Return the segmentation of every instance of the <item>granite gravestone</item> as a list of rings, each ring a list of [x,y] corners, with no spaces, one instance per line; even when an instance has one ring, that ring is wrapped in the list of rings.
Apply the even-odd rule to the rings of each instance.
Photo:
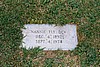
[[[77,46],[78,42],[77,38],[76,25],[71,25],[67,24],[63,26],[56,26],[53,24],[54,25],[42,24],[26,24],[25,27],[25,29],[22,29],[22,33],[24,37],[22,41],[24,42],[22,43],[21,47],[25,47],[27,49],[36,47],[40,46],[40,47],[45,49],[43,50],[55,50],[59,49],[64,50],[71,50],[75,48]]]

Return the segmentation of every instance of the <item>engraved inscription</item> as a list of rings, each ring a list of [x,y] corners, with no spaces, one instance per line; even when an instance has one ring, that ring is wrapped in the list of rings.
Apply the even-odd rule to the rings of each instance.
[[[43,43],[41,44],[46,43],[44,44],[51,43],[49,44],[55,43],[53,44],[57,43],[55,44],[59,43],[57,44],[62,43],[66,36],[65,33],[66,35],[66,31],[62,30],[33,30],[31,31],[33,34],[37,33],[35,36],[35,42],[36,44],[39,43],[39,44]],[[47,32],[48,34],[49,35],[46,34]],[[34,31],[34,32],[33,33],[33,31]],[[43,33],[44,33],[44,34],[43,35]]]

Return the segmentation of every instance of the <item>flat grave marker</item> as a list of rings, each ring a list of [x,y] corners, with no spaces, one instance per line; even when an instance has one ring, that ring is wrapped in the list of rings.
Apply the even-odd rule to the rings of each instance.
[[[64,50],[72,50],[76,47],[78,43],[77,36],[76,25],[73,25],[67,24],[63,26],[55,26],[53,23],[52,25],[46,24],[26,24],[24,25],[26,29],[22,29],[22,33],[24,37],[22,41],[24,42],[22,43],[21,47],[25,47],[27,49],[36,47],[40,46],[40,47],[45,49],[43,50],[55,50],[59,49]]]

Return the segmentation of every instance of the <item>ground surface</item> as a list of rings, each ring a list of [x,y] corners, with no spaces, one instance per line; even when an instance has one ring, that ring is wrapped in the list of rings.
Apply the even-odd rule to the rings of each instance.
[[[100,59],[99,56],[100,52],[99,48],[100,50],[100,0],[0,0],[0,67],[99,67],[99,63]],[[22,37],[21,31],[20,29],[24,27],[22,26],[26,23],[30,23],[43,24],[41,23],[52,24],[63,25],[68,23],[71,24],[77,24],[78,37],[79,43],[76,49],[72,51],[64,51],[60,50],[52,51],[43,51],[42,49],[38,48],[33,49],[29,50],[24,49],[18,47],[21,45],[23,36]]]

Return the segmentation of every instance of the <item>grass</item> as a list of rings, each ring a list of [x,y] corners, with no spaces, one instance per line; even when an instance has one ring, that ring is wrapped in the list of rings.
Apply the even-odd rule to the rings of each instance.
[[[100,59],[99,60],[100,48],[100,6],[100,0],[1,0],[0,3],[0,67],[68,67],[66,66],[73,67],[99,67],[99,63]],[[76,49],[72,51],[64,51],[60,50],[52,51],[44,51],[38,47],[33,49],[27,50],[23,48],[19,48],[20,44],[21,45],[23,37],[20,29],[23,28],[23,24],[30,22],[31,22],[35,24],[43,24],[41,23],[50,24],[55,24],[59,25],[70,24],[77,24],[78,28],[77,30],[78,32],[78,37],[79,43]],[[40,20],[39,21],[33,22],[32,19],[36,20]],[[42,22],[38,22],[41,21],[42,19]]]

